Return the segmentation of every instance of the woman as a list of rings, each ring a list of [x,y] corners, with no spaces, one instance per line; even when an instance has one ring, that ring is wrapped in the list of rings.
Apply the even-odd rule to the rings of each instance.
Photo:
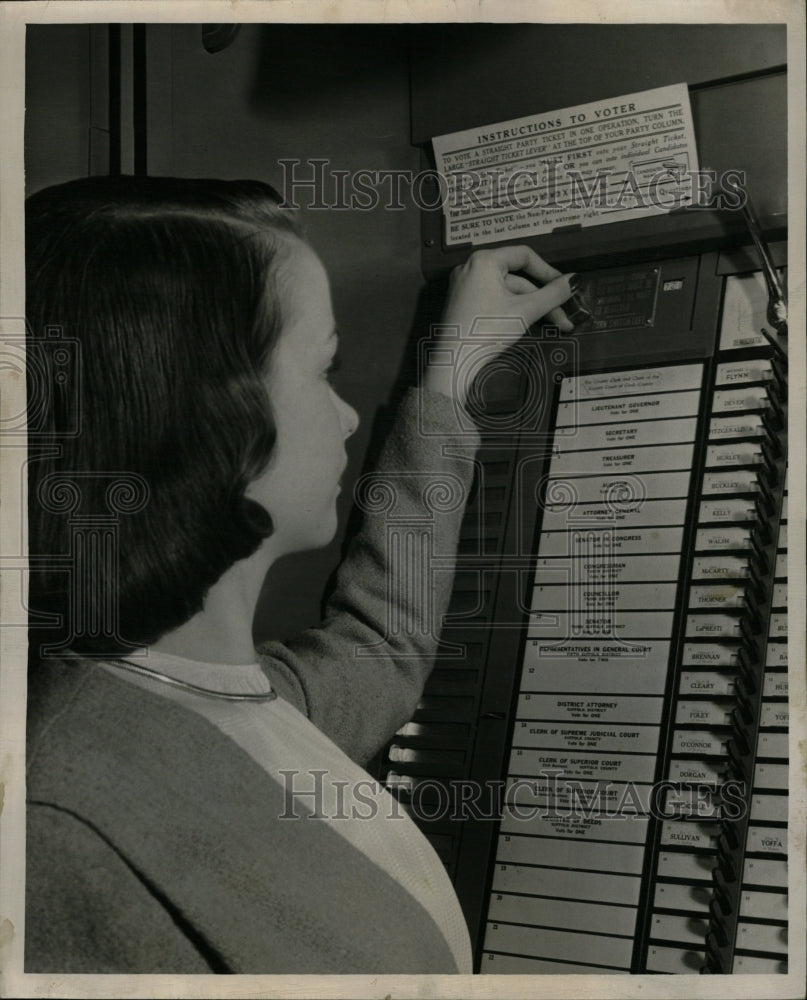
[[[30,435],[31,664],[29,673],[26,970],[41,972],[468,972],[471,967],[467,930],[446,874],[424,837],[360,768],[413,712],[434,652],[430,626],[390,639],[386,625],[391,611],[424,623],[430,609],[409,607],[385,552],[385,514],[369,512],[344,561],[322,624],[292,641],[252,648],[252,617],[264,575],[277,557],[327,543],[336,529],[335,501],[357,415],[328,382],[338,341],[325,271],[270,188],[260,183],[121,178],[77,180],[29,198],[27,227]],[[394,488],[397,514],[428,518],[442,552],[454,544],[463,505],[436,515],[424,499],[423,478],[451,476],[467,490],[475,441],[454,436],[450,459],[442,454],[465,397],[450,365],[426,366],[421,388],[405,397],[378,469]],[[474,255],[453,277],[443,321],[467,337],[476,316],[516,316],[529,325],[570,297],[570,283],[523,246]],[[57,353],[46,336],[55,328],[75,352],[76,378],[59,378]],[[448,598],[444,573],[435,575],[432,614],[441,615]],[[355,656],[358,646],[373,647],[373,656]]]

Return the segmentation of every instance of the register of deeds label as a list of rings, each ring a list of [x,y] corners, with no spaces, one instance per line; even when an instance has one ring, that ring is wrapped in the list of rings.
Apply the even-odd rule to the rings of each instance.
[[[583,812],[587,814],[601,810],[607,815],[628,817],[633,814],[644,815],[649,814],[654,794],[654,785],[631,781],[593,780],[570,778],[548,770],[546,775],[536,776],[529,778],[509,776],[505,786],[505,801],[513,811],[525,816],[552,811],[563,815]]]
[[[693,195],[690,171],[697,171],[698,161],[687,84],[681,83],[433,137],[436,169],[443,178],[445,237],[447,247],[470,242],[477,245],[551,232],[555,228],[577,225],[584,227],[662,214],[692,202]]]
[[[631,814],[627,816],[611,815],[602,815],[596,811],[571,813],[550,809],[543,811],[530,810],[525,816],[519,815],[518,807],[508,805],[504,810],[500,829],[502,833],[519,833],[530,836],[551,837],[566,837],[578,840],[594,840],[645,845],[649,821],[647,817]]]
[[[648,394],[598,400],[561,402],[557,409],[556,426],[561,427],[576,425],[596,424],[693,416],[697,415],[700,396],[700,391]]]

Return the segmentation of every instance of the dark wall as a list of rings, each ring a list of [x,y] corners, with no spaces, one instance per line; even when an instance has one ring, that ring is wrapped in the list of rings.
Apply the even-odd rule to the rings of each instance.
[[[213,55],[203,49],[200,25],[149,25],[146,32],[147,162],[149,174],[258,178],[283,188],[282,158],[327,158],[334,170],[418,169],[418,153],[409,143],[409,77],[406,27],[345,26],[244,25],[231,46]],[[416,209],[388,210],[381,205],[372,211],[302,210],[304,228],[331,276],[335,312],[342,335],[343,370],[338,377],[341,392],[359,412],[362,424],[348,446],[350,460],[340,501],[340,534],[325,550],[287,558],[269,575],[256,618],[256,638],[283,637],[317,621],[325,582],[338,561],[351,499],[351,487],[364,463],[374,418],[388,399],[401,366],[421,286],[419,216]],[[89,28],[65,25],[29,28],[28,71],[27,164],[30,190],[89,172],[90,80],[107,67],[91,66]],[[307,204],[305,191],[297,201]]]
[[[87,25],[35,25],[28,27],[26,38],[26,96],[25,149],[26,187],[29,194],[41,188],[87,174],[89,167],[89,137],[91,116],[90,29]]]
[[[417,169],[417,152],[409,145],[409,85],[406,29],[364,26],[245,25],[229,48],[212,55],[204,50],[198,25],[150,26],[148,32],[149,121],[148,172],[185,176],[255,177],[284,188],[283,158],[299,158],[301,176],[311,176],[308,159],[328,159],[330,170]],[[419,217],[414,206],[399,212],[380,206],[370,212],[301,208],[306,234],[330,273],[336,318],[342,334],[343,367],[337,382],[342,393],[358,411],[363,422],[348,446],[350,461],[340,502],[340,533],[327,549],[287,558],[270,573],[256,617],[255,638],[282,637],[317,621],[324,582],[338,561],[351,494],[350,486],[360,472],[377,411],[387,400],[400,367],[420,288]],[[337,198],[326,183],[322,200],[332,205]],[[296,200],[305,207],[311,193],[302,190]]]

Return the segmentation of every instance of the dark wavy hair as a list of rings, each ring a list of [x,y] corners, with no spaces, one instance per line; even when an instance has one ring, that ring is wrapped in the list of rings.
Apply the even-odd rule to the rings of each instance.
[[[118,177],[82,179],[37,192],[26,201],[26,235],[28,350],[30,618],[32,640],[90,655],[112,655],[154,641],[201,610],[205,593],[234,562],[252,554],[273,529],[267,511],[244,496],[247,485],[268,466],[276,430],[264,381],[284,322],[281,270],[300,234],[293,216],[279,207],[279,194],[261,182]],[[62,629],[38,627],[61,619]]]

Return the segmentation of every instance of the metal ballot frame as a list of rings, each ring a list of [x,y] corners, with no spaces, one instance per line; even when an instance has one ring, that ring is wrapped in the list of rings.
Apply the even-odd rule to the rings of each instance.
[[[568,336],[548,326],[532,330],[516,358],[478,392],[476,415],[483,434],[475,491],[463,524],[454,593],[443,633],[443,648],[416,715],[391,745],[385,777],[443,856],[461,899],[481,972],[786,972],[787,665],[786,622],[787,361],[775,336],[732,336],[733,324],[770,318],[759,250],[741,213],[690,211],[525,240],[564,271],[578,271],[594,315]],[[754,163],[751,175],[765,178],[762,219],[754,235],[767,241],[767,270],[786,267],[785,158],[766,155],[772,144],[784,151],[784,73],[769,48],[766,63],[710,80],[703,72],[690,94],[702,163]],[[554,768],[585,794],[614,778],[598,805],[629,788],[634,818],[558,817],[569,790],[538,786]],[[445,248],[440,211],[423,212],[423,272],[439,277],[471,248]],[[767,123],[762,132],[712,128],[743,107]],[[469,125],[466,109],[452,117],[444,109],[435,113],[444,131]],[[429,90],[414,77],[415,111]],[[569,665],[551,654],[565,643]],[[516,821],[519,807],[535,821]]]

